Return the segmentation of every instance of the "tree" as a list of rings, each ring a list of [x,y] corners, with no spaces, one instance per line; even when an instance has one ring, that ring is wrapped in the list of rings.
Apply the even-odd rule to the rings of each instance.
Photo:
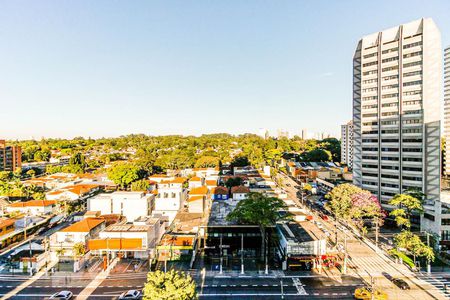
[[[397,248],[401,248],[401,250],[408,252],[413,255],[414,260],[414,264],[415,264],[417,256],[425,258],[430,261],[435,261],[435,255],[433,249],[422,242],[419,236],[413,233],[408,230],[403,230],[402,232],[394,236],[394,242]]]
[[[194,166],[197,168],[220,167],[220,160],[218,157],[210,156],[201,156],[196,162]]]
[[[86,250],[84,244],[80,242],[79,243],[75,243],[73,246],[73,249],[74,257],[80,257],[84,256]]]
[[[39,162],[42,161],[49,161],[51,156],[51,153],[49,149],[41,149],[43,150],[36,151],[33,156],[34,160]]]
[[[150,185],[148,181],[144,179],[140,180],[138,180],[131,183],[131,190],[134,191],[147,191]]]
[[[165,273],[159,270],[154,272],[149,272],[147,276],[147,281],[143,289],[143,300],[189,300],[198,299],[195,282],[193,280],[189,275],[183,272],[172,270]]]
[[[131,163],[125,162],[117,162],[107,169],[107,174],[108,178],[112,180],[112,181],[123,189],[126,189],[132,182],[137,180],[141,178],[139,170],[136,166]]]
[[[371,195],[369,191],[362,190],[362,189],[352,184],[346,183],[347,184],[342,184],[335,187],[325,196],[329,201],[326,206],[336,217],[344,219],[351,219],[350,210],[353,204],[352,201],[352,195],[363,193]]]
[[[235,156],[230,165],[232,167],[230,168],[238,167],[242,167],[249,166],[250,164],[248,157],[240,155],[240,156]]]
[[[31,169],[27,171],[26,174],[31,177],[34,178],[36,174],[35,170],[33,169]]]
[[[308,152],[307,152],[303,155],[304,159],[302,160],[309,162],[328,162],[332,160],[332,156],[330,152],[330,151],[322,149],[315,149]]]
[[[226,180],[225,185],[226,187],[230,188],[234,186],[237,186],[242,185],[243,180],[242,179],[241,177],[231,177]]]
[[[270,226],[274,226],[278,221],[290,219],[290,214],[280,214],[280,210],[288,211],[285,203],[281,199],[274,197],[269,197],[260,193],[249,193],[248,198],[239,202],[234,210],[227,215],[227,220],[236,222],[240,224],[258,225],[261,233],[261,258],[265,256],[267,266],[267,249],[265,244],[266,228]]]
[[[7,171],[0,171],[0,181],[5,182],[11,179],[12,175],[11,172]]]
[[[320,147],[321,145],[322,149],[326,150],[330,152],[332,156],[332,160],[335,162],[340,162],[341,160],[341,145],[339,140],[335,138],[325,138],[327,139],[323,139],[320,143]]]
[[[307,192],[311,192],[313,188],[310,184],[306,184],[303,186],[303,190]]]
[[[422,213],[423,211],[423,207],[422,200],[415,197],[410,194],[396,194],[389,202],[389,204],[398,207],[391,211],[390,215],[394,217],[398,226],[404,226],[410,229],[411,225],[411,216],[413,212]],[[417,192],[413,192],[411,193],[417,195]]]

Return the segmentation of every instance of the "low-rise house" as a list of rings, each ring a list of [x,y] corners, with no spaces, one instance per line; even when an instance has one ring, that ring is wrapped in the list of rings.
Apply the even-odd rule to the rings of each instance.
[[[199,177],[195,176],[189,179],[189,187],[190,189],[203,186],[205,183],[205,179],[203,177]]]
[[[211,191],[212,199],[215,200],[228,200],[229,198],[229,190],[227,187],[221,186],[220,186],[213,188]]]
[[[0,236],[3,236],[15,230],[15,221],[14,219],[4,218],[0,218]]]
[[[132,192],[118,191],[110,194],[100,194],[94,197],[88,199],[88,211],[99,211],[101,215],[106,215],[115,214],[123,216],[130,222],[132,222],[142,216],[151,216],[155,203],[155,194],[147,194],[143,192]]]
[[[217,180],[211,179],[209,179],[205,181],[205,183],[209,190],[211,190],[213,188],[217,187],[218,183],[217,185]]]
[[[235,186],[231,188],[231,193],[233,200],[241,200],[246,199],[250,190],[248,187],[244,186]]]
[[[220,168],[219,167],[216,167],[212,168],[195,168],[192,170],[195,175],[195,176],[199,177],[208,178],[213,178],[218,177],[220,172]]]
[[[80,243],[85,246],[87,245],[87,241],[97,236],[99,232],[105,228],[105,220],[102,218],[86,218],[67,227],[57,232],[50,236],[50,250],[54,258],[57,258],[58,256],[71,257],[75,256],[74,247],[76,244]]]
[[[60,189],[52,191],[46,193],[46,198],[49,200],[58,200],[62,201],[63,200],[74,201],[79,199],[83,197],[87,197],[95,194],[100,188],[100,186],[96,184],[76,184],[74,185],[66,186]]]
[[[203,213],[205,209],[206,205],[206,196],[198,195],[196,196],[189,196],[188,201],[187,199],[188,205],[188,212],[191,213]]]
[[[185,186],[186,178],[180,178],[169,181],[163,181],[158,185],[157,194],[155,200],[155,204],[153,214],[156,214],[169,217],[169,223],[173,220],[179,210],[183,207],[185,202],[187,198],[187,189],[183,186]]]
[[[7,205],[6,211],[10,213],[15,212],[28,213],[32,215],[49,214],[55,212],[57,202],[54,200],[31,200],[23,202],[17,202],[11,203],[8,207]]]
[[[174,176],[169,176],[165,174],[156,174],[149,176],[148,180],[154,181],[158,183],[160,183],[162,181],[166,181],[171,180],[175,178]]]

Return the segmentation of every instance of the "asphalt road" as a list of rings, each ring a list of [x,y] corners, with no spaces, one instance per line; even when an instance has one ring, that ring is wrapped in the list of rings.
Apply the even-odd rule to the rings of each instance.
[[[218,299],[280,299],[283,291],[284,299],[294,299],[303,298],[308,299],[315,298],[319,299],[330,298],[351,299],[355,288],[364,284],[356,278],[349,278],[342,283],[323,277],[293,277],[287,276],[282,278],[270,277],[241,277],[215,276],[217,277],[197,278],[198,290],[201,299],[207,299],[211,298]],[[70,290],[77,296],[89,283],[92,278],[83,278],[74,274],[74,277],[59,276],[54,278],[47,276],[36,281],[11,299],[43,299],[61,290]],[[108,277],[93,293],[89,299],[115,299],[121,293],[130,289],[142,289],[146,279],[146,273],[137,273],[135,274],[120,274]],[[24,281],[27,277],[0,277],[0,297],[12,290]]]

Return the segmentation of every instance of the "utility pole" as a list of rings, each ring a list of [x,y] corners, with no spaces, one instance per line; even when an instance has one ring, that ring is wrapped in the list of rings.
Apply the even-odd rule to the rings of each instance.
[[[268,240],[264,243],[265,245],[265,250],[264,248],[265,256],[265,274],[267,275],[269,273],[268,270],[268,252],[269,244],[269,240],[267,239]],[[266,232],[266,230],[264,230],[265,235],[267,235]],[[267,236],[262,237],[265,239],[266,237]]]
[[[430,276],[431,272],[431,263],[430,259],[427,259],[427,272]],[[427,231],[426,233],[427,237],[427,245],[429,248],[430,244],[430,242],[429,235],[430,235]]]
[[[370,276],[371,283],[370,281],[371,287],[371,300],[374,300],[374,291],[375,293],[374,288],[374,280],[372,276]]]
[[[220,249],[219,248],[220,256],[220,269],[219,274],[223,274],[223,270],[222,263],[223,265],[222,249],[222,235],[221,233],[220,240],[220,247],[219,245]]]
[[[284,289],[283,284],[283,280],[281,277],[280,281],[281,291],[281,299],[284,299],[284,292],[283,287]]]
[[[343,274],[346,274],[347,272],[347,259],[348,255],[347,248],[347,236],[348,235],[344,234],[344,259],[343,270]]]
[[[241,237],[241,274],[244,274],[244,235],[242,232]]]
[[[376,235],[375,237],[376,241],[375,241],[377,249],[378,249],[379,237],[379,220],[377,215],[376,217],[375,225],[376,227]]]
[[[30,276],[34,275],[33,274],[32,265],[32,253],[31,242],[31,238],[29,241],[29,260]]]

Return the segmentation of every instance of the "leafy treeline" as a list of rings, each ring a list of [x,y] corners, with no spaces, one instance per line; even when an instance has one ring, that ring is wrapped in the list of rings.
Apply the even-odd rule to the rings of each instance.
[[[94,157],[97,163],[104,164],[116,160],[129,158],[131,149],[136,151],[136,158],[144,161],[162,169],[171,169],[196,166],[197,167],[215,166],[220,162],[224,163],[231,162],[232,158],[237,154],[247,157],[251,164],[257,166],[279,159],[283,153],[297,153],[300,160],[308,161],[327,160],[340,161],[340,142],[336,139],[330,138],[320,141],[311,139],[304,140],[297,136],[291,139],[284,138],[278,139],[271,138],[265,139],[253,134],[245,134],[236,136],[228,134],[213,134],[203,135],[199,137],[174,135],[168,136],[149,136],[141,134],[134,134],[115,138],[86,139],[79,137],[71,140],[61,139],[43,139],[39,141],[29,140],[12,142],[22,146],[23,162],[42,161],[48,161],[52,151],[58,151],[58,156],[71,156],[79,152],[84,154],[88,158],[86,163],[91,164],[89,158]]]
[[[320,141],[314,140],[304,140],[298,137],[277,139],[273,138],[265,139],[253,134],[234,135],[226,134],[210,134],[197,137],[176,135],[166,136],[148,136],[140,134],[112,138],[90,139],[76,138],[71,140],[53,139],[47,139],[39,141],[20,141],[16,143],[23,147],[23,161],[49,160],[46,155],[44,160],[42,153],[53,153],[53,156],[71,156],[69,164],[64,166],[49,166],[46,173],[64,172],[79,173],[89,170],[107,168],[108,177],[124,189],[128,189],[133,182],[140,180],[151,174],[174,169],[214,167],[229,163],[233,166],[241,166],[252,165],[258,168],[268,164],[274,166],[284,158],[294,157],[300,161],[340,161],[340,144],[338,140],[331,138]],[[133,188],[137,190],[144,188],[144,183],[136,183]]]

